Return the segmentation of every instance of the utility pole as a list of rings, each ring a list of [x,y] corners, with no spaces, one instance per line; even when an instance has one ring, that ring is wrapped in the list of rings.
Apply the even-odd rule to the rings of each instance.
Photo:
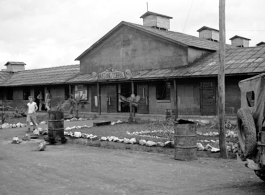
[[[220,33],[219,50],[219,62],[218,83],[218,108],[219,128],[219,136],[220,156],[222,158],[226,158],[228,157],[226,145],[226,141],[225,118],[225,41],[226,43],[225,36],[225,0],[219,0],[219,29]]]

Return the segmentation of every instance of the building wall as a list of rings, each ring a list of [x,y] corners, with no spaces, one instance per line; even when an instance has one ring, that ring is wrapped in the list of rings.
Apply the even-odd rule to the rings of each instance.
[[[161,16],[157,16],[157,27],[161,28],[170,29],[170,20],[171,19],[167,18]]]
[[[178,107],[180,116],[181,115],[200,115],[200,80],[198,79],[178,79],[177,82],[178,105]]]
[[[157,24],[157,20],[155,15],[149,15],[143,18],[143,25],[146,26],[151,26],[149,27],[153,26],[156,26]]]
[[[226,102],[225,106],[227,116],[228,115],[236,115],[237,112],[241,105],[241,100],[240,89],[238,85],[239,81],[240,81],[244,79],[249,78],[249,75],[248,77],[244,76],[243,77],[237,76],[239,77],[227,77],[225,81],[226,83],[225,87],[226,95],[225,93]]]
[[[25,65],[7,65],[6,68],[7,71],[16,72],[25,70]]]
[[[149,113],[152,114],[165,114],[165,110],[168,109],[175,109],[174,106],[174,91],[173,82],[171,82],[171,94],[170,92],[171,97],[170,100],[157,100],[156,97],[156,86],[155,82],[151,82],[153,83],[149,83]]]
[[[211,53],[210,51],[199,49],[201,50],[193,48],[188,48],[188,62],[189,64],[193,63],[196,59],[198,59],[202,57],[202,55]]]
[[[123,26],[117,30],[108,38],[104,42],[100,44],[94,49],[82,57],[80,61],[80,72],[85,73],[97,72],[101,72],[109,68],[123,71],[127,69],[134,70],[154,69],[175,67],[179,66],[188,65],[188,54],[187,48],[157,38],[149,34],[146,34],[140,31],[127,26]]]

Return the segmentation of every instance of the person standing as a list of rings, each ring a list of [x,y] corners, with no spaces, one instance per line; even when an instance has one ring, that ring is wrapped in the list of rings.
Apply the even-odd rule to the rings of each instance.
[[[37,128],[36,113],[36,112],[38,109],[38,108],[37,104],[33,101],[33,97],[31,96],[28,97],[29,101],[27,104],[28,108],[27,119],[27,124],[28,132],[32,131],[31,130],[31,129],[30,126],[31,128],[30,122],[32,122],[33,126],[33,130]]]
[[[42,109],[43,101],[43,96],[41,90],[39,94],[37,97],[37,98],[39,101],[39,111],[43,110]]]
[[[51,99],[51,95],[49,91],[49,89],[46,93],[45,98],[45,105],[48,112],[51,108],[51,104],[50,103]]]

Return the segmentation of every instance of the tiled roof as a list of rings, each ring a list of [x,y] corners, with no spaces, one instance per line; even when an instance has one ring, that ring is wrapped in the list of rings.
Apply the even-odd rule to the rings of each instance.
[[[7,71],[0,71],[0,85],[4,82],[13,75],[12,74],[12,73]]]
[[[219,65],[219,61],[218,52],[215,52],[202,59],[191,65],[183,66],[178,68],[172,69],[165,69],[145,70],[133,72],[132,80],[149,79],[159,79],[170,78],[187,77],[210,76],[216,76],[218,73]],[[226,50],[226,60],[225,71],[226,75],[245,74],[257,74],[265,72],[265,47],[249,47],[245,48],[235,48]],[[81,74],[67,81],[68,83],[89,82],[96,82],[96,81],[91,74]]]
[[[80,66],[78,65],[68,65],[66,66],[61,66],[49,68],[37,69],[27,70],[18,72],[13,74],[10,79],[9,79],[5,82],[0,84],[0,86],[15,86],[30,85],[59,84],[65,83],[66,81],[74,76],[80,72]]]
[[[123,25],[129,26],[131,27],[153,35],[181,45],[186,46],[194,47],[214,51],[219,50],[219,43],[205,39],[177,32],[171,31],[161,30],[150,27],[132,23],[126,22],[125,23],[124,21],[120,23],[105,35],[91,46],[91,47],[84,51],[81,55],[76,58],[76,60],[78,60],[88,52],[94,48],[113,32],[118,28]],[[229,48],[235,48],[235,46],[229,45],[227,43],[226,47]]]

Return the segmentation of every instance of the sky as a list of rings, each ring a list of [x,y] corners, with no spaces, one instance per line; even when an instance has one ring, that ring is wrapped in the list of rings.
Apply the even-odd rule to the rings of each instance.
[[[74,59],[122,21],[133,22],[131,23],[142,24],[141,16],[147,11],[147,1],[149,11],[171,16],[170,30],[198,36],[197,30],[203,26],[219,29],[219,0],[110,0],[9,0],[0,0],[0,69],[5,69],[4,64],[8,61],[21,61],[27,64],[26,69],[44,68],[48,67],[75,64],[80,64]],[[254,46],[258,43],[265,40],[265,16],[264,12],[265,0],[226,0],[226,43],[232,42],[228,39],[236,35],[242,36],[251,39],[250,46]]]

